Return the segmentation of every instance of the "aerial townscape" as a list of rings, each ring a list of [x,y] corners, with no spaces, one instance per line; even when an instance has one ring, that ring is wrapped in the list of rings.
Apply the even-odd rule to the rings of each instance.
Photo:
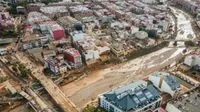
[[[200,0],[0,0],[0,112],[200,112]]]

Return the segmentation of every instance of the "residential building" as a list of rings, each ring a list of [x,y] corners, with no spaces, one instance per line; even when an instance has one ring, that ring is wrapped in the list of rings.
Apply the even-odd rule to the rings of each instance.
[[[113,43],[111,46],[111,52],[113,53],[118,57],[126,55],[126,51],[123,45],[124,44]]]
[[[0,45],[2,45],[9,44],[13,42],[13,39],[11,38],[4,38],[2,39],[1,37],[0,41]]]
[[[40,8],[40,12],[41,12],[51,18],[53,18],[58,17],[56,18],[66,16],[68,15],[68,11],[66,7],[67,6],[44,6]]]
[[[21,6],[18,6],[16,7],[17,13],[25,13],[26,9],[25,8]]]
[[[34,11],[29,13],[27,18],[28,24],[30,24],[31,25],[33,29],[39,27],[37,25],[43,22],[51,21],[51,19],[43,14],[39,12]]]
[[[140,0],[145,3],[152,4],[157,3],[157,0]]]
[[[28,15],[28,23],[30,26],[32,30],[37,29],[37,30],[41,30],[43,34],[48,35],[50,35],[52,40],[61,40],[64,36],[65,38],[65,31],[63,27],[58,24],[54,21],[53,21],[48,17],[41,13],[37,12],[30,12]]]
[[[87,8],[87,5],[77,5],[75,6],[70,6],[69,9],[71,13],[72,13],[75,18],[79,20],[80,19],[83,17],[92,16],[93,15],[93,11],[91,9]]]
[[[122,7],[110,2],[101,2],[102,6],[105,7],[107,9],[111,12],[110,14],[114,14],[116,17],[121,18],[125,17],[125,12],[121,10],[120,10]],[[109,13],[108,14],[109,14]]]
[[[166,111],[169,112],[199,112],[200,110],[200,86],[199,86],[192,88],[192,89],[185,93],[180,96],[174,100],[173,100],[169,102],[168,103],[166,107]]]
[[[45,65],[44,63],[45,67],[45,68],[49,68],[54,74],[64,73],[67,72],[68,65],[64,60],[64,56],[60,55],[62,56],[57,56],[54,58],[49,58],[45,59],[45,63],[44,61]]]
[[[146,112],[150,111],[154,112],[158,112],[160,107],[161,99],[159,91],[151,84],[148,84],[146,81],[140,80],[135,82],[119,87],[107,92],[102,94],[98,96],[99,98],[99,106],[105,109],[109,112]]]
[[[71,33],[72,41],[75,47],[75,48],[79,50],[82,56],[84,61],[89,65],[97,62],[98,59],[100,59],[100,55],[105,52],[110,51],[110,48],[105,44],[104,46],[103,43],[98,45],[97,43],[97,39],[85,33],[81,32],[78,32],[76,31]]]
[[[70,65],[73,67],[77,68],[78,67],[82,66],[82,59],[80,54],[79,51],[73,48],[68,49],[64,50],[65,59],[69,64]]]
[[[56,57],[56,51],[54,50],[42,50],[43,57],[44,59]]]
[[[49,27],[49,31],[51,35],[53,38],[53,40],[60,40],[65,37],[65,31],[63,27],[58,24],[54,24],[50,26]]]
[[[200,55],[190,55],[186,56],[184,60],[184,64],[190,67],[199,66],[200,66]]]
[[[114,19],[112,18],[115,18],[115,15],[110,12],[109,10],[105,9],[98,9],[100,10],[96,10],[94,13],[99,19],[102,23],[106,22],[110,22]]]
[[[86,17],[83,17],[81,20],[81,22],[84,24],[85,28],[89,29],[87,30],[96,29],[94,28],[98,29],[100,27],[98,18],[94,16],[90,16]]]
[[[180,88],[180,84],[176,79],[175,77],[168,73],[164,72],[156,72],[152,74],[151,74],[148,79],[152,82],[154,86],[158,88],[161,92],[165,92],[171,95],[171,96],[175,96],[178,92],[179,94]]]
[[[10,16],[9,12],[0,12],[0,28],[3,27],[5,28],[10,27],[8,28],[13,27],[14,29],[13,25],[14,26],[15,19],[14,18]]]
[[[41,3],[31,3],[27,5],[27,11],[30,12],[36,11],[39,12],[41,7],[45,6],[45,4]]]
[[[58,18],[58,20],[57,20],[59,24],[65,28],[65,30],[69,31],[67,32],[69,33],[77,29],[76,28],[79,24],[79,26],[83,26],[81,22],[74,18],[70,16],[66,16]]]

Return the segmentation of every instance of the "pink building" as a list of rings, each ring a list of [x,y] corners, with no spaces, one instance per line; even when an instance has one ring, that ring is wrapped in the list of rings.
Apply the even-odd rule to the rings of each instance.
[[[0,12],[0,25],[4,27],[10,26],[14,25],[14,18],[11,17],[8,12]]]
[[[52,36],[54,40],[61,40],[65,35],[65,33],[64,28],[57,24],[53,24],[55,25],[50,26],[50,30],[51,36]]]
[[[80,67],[82,65],[82,61],[81,56],[79,52],[79,51],[74,48],[70,48],[70,49],[65,50],[65,60],[72,65],[74,65],[75,69],[77,67]]]
[[[63,27],[58,24],[54,21],[45,21],[47,22],[43,22],[39,24],[40,29],[42,32],[46,32],[46,31],[50,32],[51,36],[53,39],[54,40],[61,40],[64,36],[65,38],[65,31]]]
[[[57,56],[57,57],[52,59],[50,58],[49,58],[44,61],[45,65],[45,68],[47,68],[51,70],[54,74],[57,74],[67,72],[67,67],[68,67],[66,62],[64,61],[64,57],[62,56]]]
[[[10,18],[10,16],[8,12],[0,12],[0,20],[5,20]]]

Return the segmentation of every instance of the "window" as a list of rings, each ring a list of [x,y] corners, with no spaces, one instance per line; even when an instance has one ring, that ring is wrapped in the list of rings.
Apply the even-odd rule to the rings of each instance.
[[[111,105],[109,111],[110,112],[114,112],[114,109]]]

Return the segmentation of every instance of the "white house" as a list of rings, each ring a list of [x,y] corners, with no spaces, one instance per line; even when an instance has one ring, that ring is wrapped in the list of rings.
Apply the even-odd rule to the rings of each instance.
[[[156,0],[142,0],[142,2],[152,4],[152,3],[156,3],[158,1]]]
[[[188,55],[190,56],[186,56],[184,60],[184,64],[190,67],[196,66],[196,65],[200,66],[200,56],[198,55]]]
[[[7,49],[3,48],[0,48],[0,55],[4,55],[8,53]]]
[[[180,91],[180,84],[176,79],[176,78],[168,73],[164,72],[157,72],[153,73],[153,74],[149,76],[149,81],[151,81],[155,87],[157,87],[160,91],[168,93],[172,96],[173,96],[178,92]]]

